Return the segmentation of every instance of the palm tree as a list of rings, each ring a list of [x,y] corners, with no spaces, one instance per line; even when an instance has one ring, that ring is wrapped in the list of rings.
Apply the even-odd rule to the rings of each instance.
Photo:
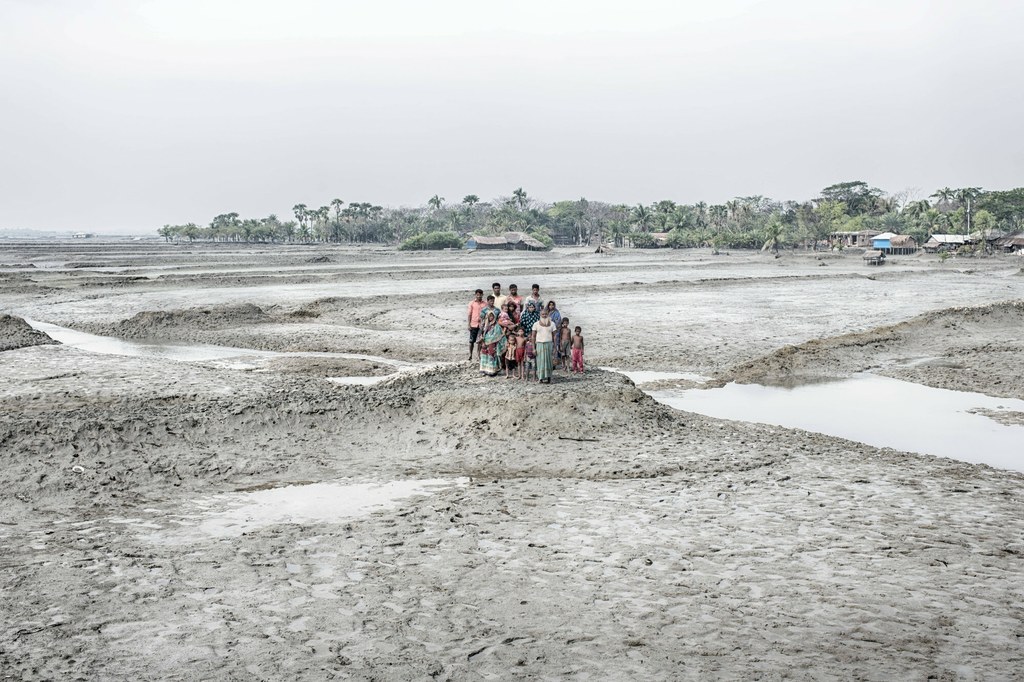
[[[783,230],[783,225],[780,218],[776,217],[766,226],[764,234],[765,240],[761,250],[770,250],[774,253],[778,254],[778,246]]]
[[[956,197],[956,191],[948,187],[945,187],[937,190],[930,196],[937,199],[936,203],[936,207],[942,204],[951,205]]]
[[[527,193],[520,187],[513,191],[513,200],[520,210],[524,209],[528,203],[528,198]]]
[[[471,194],[464,197],[461,203],[465,204],[470,210],[475,204],[479,202],[479,196]]]
[[[334,208],[335,212],[335,222],[340,223],[341,219],[342,207],[345,202],[341,199],[335,198],[329,204]]]
[[[708,217],[708,205],[703,201],[698,201],[693,207],[696,213],[695,220],[697,227],[705,227],[708,223],[707,219]]]
[[[965,207],[966,212],[967,234],[971,234],[971,203],[983,193],[980,187],[967,187],[956,190],[956,198],[959,203]]]
[[[308,210],[306,204],[296,204],[292,209],[295,216],[303,232],[309,232],[306,228],[306,221],[309,216]]]
[[[443,206],[444,198],[439,196],[438,194],[434,194],[427,202],[435,211],[440,209]]]
[[[922,200],[911,202],[904,208],[904,212],[909,216],[913,218],[919,217],[923,215],[932,208],[931,204],[925,199]]]
[[[634,224],[641,232],[648,232],[653,218],[652,212],[642,204],[638,204],[632,211],[632,215],[634,219]]]

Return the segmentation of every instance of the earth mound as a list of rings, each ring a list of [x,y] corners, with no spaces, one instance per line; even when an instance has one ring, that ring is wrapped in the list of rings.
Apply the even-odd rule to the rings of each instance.
[[[845,377],[858,372],[869,371],[934,387],[980,392],[999,397],[1024,397],[1024,376],[1008,369],[1016,366],[1024,350],[1024,341],[1018,332],[1024,325],[1024,301],[1008,301],[976,307],[953,307],[923,314],[903,322],[854,333],[809,341],[798,345],[783,347],[759,359],[734,367],[715,383],[720,385],[729,381],[770,385],[790,385],[819,380]],[[971,357],[971,369],[966,368],[963,359],[969,353]]]
[[[0,313],[0,352],[38,345],[52,345],[58,343],[44,333],[34,329],[23,319],[19,317]]]
[[[191,332],[213,331],[257,324],[274,322],[274,318],[257,305],[249,303],[165,311],[144,311],[126,320],[104,326],[100,333],[131,339],[156,338],[172,336],[179,337],[189,337]]]

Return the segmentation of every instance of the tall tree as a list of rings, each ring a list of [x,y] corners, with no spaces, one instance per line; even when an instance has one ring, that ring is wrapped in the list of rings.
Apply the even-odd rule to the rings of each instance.
[[[649,232],[653,219],[653,212],[642,204],[639,204],[632,209],[632,216],[635,227],[642,232]]]
[[[945,187],[937,190],[930,196],[936,199],[936,208],[942,208],[951,209],[956,197],[956,191],[949,187]]]
[[[528,204],[528,198],[527,194],[522,187],[520,187],[513,191],[513,200],[520,210],[525,209]]]
[[[301,229],[299,233],[308,235],[308,227],[306,226],[306,222],[309,216],[309,212],[307,206],[304,204],[296,204],[292,209],[296,219]]]
[[[845,203],[851,216],[869,213],[875,208],[877,199],[884,194],[883,190],[869,186],[865,181],[854,181],[838,183],[825,188],[821,192],[821,199],[831,201],[836,201]]]
[[[435,211],[440,210],[444,202],[444,198],[439,196],[438,194],[434,194],[427,202]]]
[[[982,193],[981,187],[966,187],[955,190],[955,195],[956,199],[965,210],[966,218],[966,231],[969,235],[972,231],[972,205]]]

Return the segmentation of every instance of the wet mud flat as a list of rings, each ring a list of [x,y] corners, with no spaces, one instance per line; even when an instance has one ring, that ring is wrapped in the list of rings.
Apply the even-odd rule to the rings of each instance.
[[[805,431],[701,416],[660,405],[620,374],[597,371],[544,386],[479,377],[471,364],[452,364],[465,350],[457,325],[465,292],[443,286],[450,274],[416,277],[423,294],[345,296],[343,280],[276,302],[254,295],[249,302],[276,319],[233,325],[228,314],[217,322],[173,312],[195,308],[219,316],[217,299],[173,305],[189,291],[151,279],[101,294],[79,291],[58,268],[50,282],[63,290],[25,293],[26,281],[0,291],[6,311],[95,333],[119,326],[128,344],[127,321],[146,310],[168,312],[157,341],[259,348],[261,339],[280,352],[352,352],[417,364],[372,386],[338,385],[328,371],[294,372],[304,356],[232,364],[224,359],[102,354],[66,345],[28,346],[0,353],[0,444],[9,499],[0,518],[0,671],[10,679],[538,679],[832,678],[1012,679],[1024,665],[1019,642],[1024,633],[1024,476],[1010,471],[877,447]],[[899,323],[933,310],[919,299],[924,287],[974,283],[963,299],[999,306],[1023,293],[1006,264],[993,263],[984,277],[920,260],[896,269],[877,311],[835,311],[828,325],[807,301],[850,285],[874,287],[852,264],[811,257],[782,266],[752,253],[724,266],[696,254],[639,255],[620,265],[588,264],[604,279],[599,297],[582,286],[551,289],[593,332],[593,362],[671,372],[735,378],[745,363],[793,344]],[[589,261],[590,255],[558,253],[539,263],[509,257],[507,267],[522,280]],[[395,484],[415,491],[380,506],[361,507],[352,490],[381,490]],[[757,292],[769,276],[778,292],[771,315],[733,294]],[[337,251],[323,268],[376,265],[378,255]],[[646,335],[608,337],[658,308],[668,306]],[[284,508],[298,494],[312,507],[265,523],[267,499]],[[447,270],[455,256],[409,259],[386,253],[404,267]],[[131,261],[131,251],[116,253],[118,267],[158,268],[161,254]],[[880,364],[868,343],[849,373]],[[325,488],[350,503],[315,510]],[[733,273],[724,279],[687,278],[707,267]],[[286,251],[282,269],[312,267]],[[415,339],[406,342],[400,322],[420,324]],[[721,354],[710,349],[734,330]],[[818,279],[815,270],[849,270]],[[373,376],[367,366],[340,367]]]

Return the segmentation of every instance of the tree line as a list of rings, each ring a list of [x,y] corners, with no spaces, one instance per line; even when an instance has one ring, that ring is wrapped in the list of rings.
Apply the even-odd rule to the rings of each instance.
[[[337,199],[315,209],[299,203],[292,208],[294,219],[282,220],[274,213],[264,218],[241,218],[237,212],[217,215],[207,224],[164,225],[157,232],[167,240],[251,242],[404,244],[406,248],[437,248],[460,245],[467,234],[492,235],[513,231],[526,233],[549,245],[588,245],[598,239],[620,246],[648,247],[662,241],[673,247],[770,248],[787,245],[814,248],[826,244],[833,233],[872,230],[912,235],[921,244],[933,233],[964,234],[1000,230],[1011,234],[1024,230],[1024,188],[990,192],[977,187],[939,189],[926,198],[918,198],[912,190],[891,194],[860,180],[834,184],[822,189],[819,197],[803,201],[778,201],[762,196],[738,197],[721,204],[682,204],[668,199],[634,206],[581,199],[545,203],[532,198],[521,188],[487,203],[471,193],[453,204],[435,193],[423,206],[391,208],[362,202],[350,203]]]

